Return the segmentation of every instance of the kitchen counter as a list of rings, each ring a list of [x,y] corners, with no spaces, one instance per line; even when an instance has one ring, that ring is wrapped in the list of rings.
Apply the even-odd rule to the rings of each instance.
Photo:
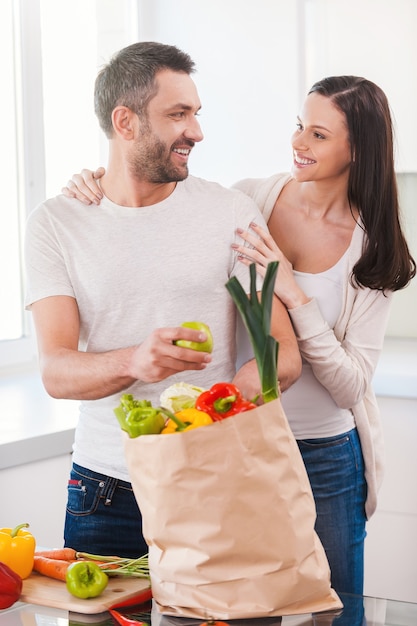
[[[417,398],[417,339],[386,338],[383,351],[375,372],[373,384],[377,396],[409,398]]]
[[[328,614],[316,615],[314,619],[309,615],[284,617],[234,620],[229,620],[230,626],[333,626],[364,626],[413,626],[417,625],[417,604],[407,603],[368,597],[363,598],[351,596],[340,595],[346,609],[336,618]],[[0,626],[77,626],[87,626],[93,624],[97,626],[114,626],[115,623],[109,613],[103,613],[95,615],[87,615],[18,602],[13,607],[0,612]],[[151,613],[145,611],[147,605],[140,607],[133,607],[118,610],[130,618],[147,622],[150,626],[197,626],[201,624],[201,620],[161,616],[155,610]],[[364,610],[366,621],[361,618]],[[353,616],[356,612],[360,613],[360,617]]]

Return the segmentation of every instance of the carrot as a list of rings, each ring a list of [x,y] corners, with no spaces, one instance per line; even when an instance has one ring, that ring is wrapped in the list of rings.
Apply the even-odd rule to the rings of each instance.
[[[121,566],[117,563],[106,562],[102,561],[94,561],[101,569],[110,570],[116,570],[120,569]]]
[[[75,561],[73,561],[56,559],[43,556],[35,555],[34,560],[33,570],[45,576],[59,580],[66,581],[66,573],[70,564]]]
[[[71,548],[65,547],[67,548],[61,548],[49,550],[39,551],[35,552],[35,556],[39,556],[54,559],[64,560],[67,561],[74,560],[77,558],[76,554],[77,554],[75,550]]]

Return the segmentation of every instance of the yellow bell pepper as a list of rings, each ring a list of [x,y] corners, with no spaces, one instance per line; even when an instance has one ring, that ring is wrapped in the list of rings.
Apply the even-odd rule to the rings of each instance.
[[[192,408],[187,408],[173,414],[168,420],[161,434],[168,434],[178,432],[184,432],[195,428],[213,423],[212,418],[205,412]]]
[[[9,528],[4,528],[0,529],[0,561],[7,565],[23,579],[27,578],[32,572],[34,561],[34,555],[36,547],[36,542],[34,536],[23,528],[28,528],[29,524],[25,523],[17,526],[13,529]]]

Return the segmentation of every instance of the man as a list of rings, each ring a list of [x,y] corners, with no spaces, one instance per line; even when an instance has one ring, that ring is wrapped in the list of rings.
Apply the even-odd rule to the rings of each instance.
[[[248,269],[238,262],[231,248],[238,227],[246,228],[253,221],[265,225],[255,205],[245,195],[188,175],[188,158],[196,142],[204,139],[197,118],[201,105],[193,79],[194,64],[188,55],[174,47],[152,42],[134,44],[120,51],[98,75],[95,88],[95,109],[101,126],[109,139],[109,162],[100,183],[104,198],[100,205],[87,209],[76,200],[59,196],[40,205],[28,218],[26,244],[28,287],[26,305],[32,312],[37,333],[42,379],[51,396],[81,400],[79,423],[76,430],[65,527],[65,544],[80,551],[135,557],[148,551],[141,534],[141,518],[131,488],[123,453],[120,429],[113,413],[124,391],[158,405],[160,392],[175,381],[185,381],[205,388],[221,380],[234,380],[248,398],[256,395],[260,388],[255,361],[248,361],[235,376],[235,307],[224,285],[235,274],[248,291]],[[280,342],[280,383],[285,389],[300,373],[300,356],[286,311],[277,300],[275,304],[273,333]],[[188,320],[202,321],[210,326],[214,339],[213,355],[176,346],[175,340],[205,341],[205,333],[179,325]]]

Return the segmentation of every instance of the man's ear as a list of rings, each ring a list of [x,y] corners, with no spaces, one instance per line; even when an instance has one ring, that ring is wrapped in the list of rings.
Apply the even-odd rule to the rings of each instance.
[[[137,124],[137,116],[132,110],[125,106],[120,105],[115,108],[112,113],[112,122],[115,133],[122,137],[123,139],[128,140],[133,139],[135,133],[135,129]]]

